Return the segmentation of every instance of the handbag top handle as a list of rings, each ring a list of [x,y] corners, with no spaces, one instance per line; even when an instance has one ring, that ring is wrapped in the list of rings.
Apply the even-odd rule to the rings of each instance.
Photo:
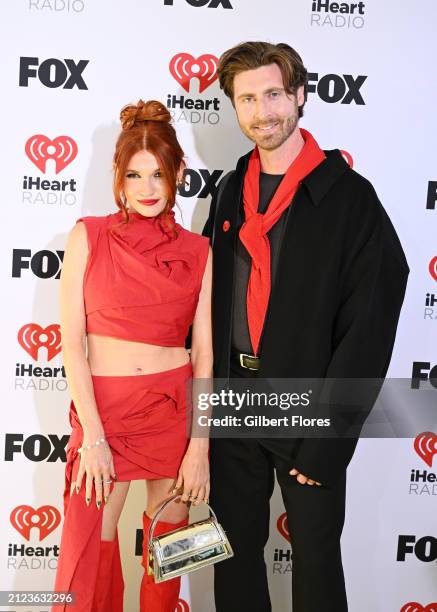
[[[161,514],[167,506],[182,496],[178,494],[166,501],[161,507],[155,515],[150,525],[149,529],[148,540],[150,544],[153,537],[155,527]],[[214,511],[211,507],[208,502],[201,500],[209,509],[215,521],[217,521],[217,517]]]

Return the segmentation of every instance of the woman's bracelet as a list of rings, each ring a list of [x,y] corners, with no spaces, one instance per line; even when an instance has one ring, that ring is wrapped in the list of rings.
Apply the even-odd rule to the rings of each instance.
[[[92,444],[84,445],[79,448],[77,452],[80,453],[87,451],[102,444],[106,442],[106,439],[103,437]]]

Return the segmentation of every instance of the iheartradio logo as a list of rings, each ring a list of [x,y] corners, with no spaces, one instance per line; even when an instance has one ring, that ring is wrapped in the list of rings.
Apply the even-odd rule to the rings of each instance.
[[[416,437],[414,443],[414,448],[416,452],[423,461],[431,468],[433,462],[433,458],[437,453],[437,435],[432,432],[423,432]]]
[[[179,599],[174,610],[174,612],[189,612],[190,610],[189,604],[184,600],[183,599]]]
[[[437,612],[437,603],[431,603],[426,606],[422,606],[419,602],[409,602],[401,608],[400,612]]]
[[[46,162],[50,159],[55,160],[55,173],[59,173],[74,160],[77,155],[78,149],[76,142],[70,136],[59,136],[51,140],[46,136],[41,134],[30,136],[25,145],[25,151],[27,156],[41,172],[46,173]]]
[[[53,324],[43,328],[39,325],[35,323],[29,323],[20,328],[17,335],[18,341],[22,348],[31,356],[33,360],[37,361],[39,349],[43,347],[47,348],[47,357],[48,361],[54,358],[61,350],[61,333],[59,324]]]
[[[201,93],[214,83],[217,78],[217,74],[218,58],[210,54],[203,54],[196,59],[191,55],[187,53],[179,53],[172,58],[169,65],[170,72],[174,79],[182,86],[185,91],[190,92],[191,79],[196,78],[199,82],[199,93]]]
[[[291,538],[288,526],[287,517],[287,516],[285,512],[279,516],[277,520],[277,528],[279,532],[287,541],[291,543]]]
[[[45,505],[37,509],[27,505],[21,505],[12,510],[10,517],[10,521],[12,525],[25,539],[30,540],[30,533],[32,528],[37,528],[39,531],[39,540],[42,541],[57,528],[61,521],[61,514],[58,509],[53,506]]]
[[[434,256],[429,263],[429,271],[433,279],[437,282],[437,256]]]
[[[353,159],[350,153],[344,150],[340,150],[341,153],[343,157],[350,167],[351,168],[353,168],[354,164]]]

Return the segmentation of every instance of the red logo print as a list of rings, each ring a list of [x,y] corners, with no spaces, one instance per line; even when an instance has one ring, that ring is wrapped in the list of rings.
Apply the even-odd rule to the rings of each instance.
[[[199,93],[201,93],[211,85],[217,78],[217,74],[218,58],[210,54],[203,54],[196,59],[191,55],[187,53],[179,53],[172,58],[169,65],[170,71],[174,79],[189,93],[191,80],[196,77],[199,82]]]
[[[340,150],[341,153],[343,157],[352,169],[354,164],[353,159],[350,153],[344,150]]]
[[[277,528],[280,534],[289,542],[291,542],[291,538],[288,526],[287,517],[286,513],[282,513],[278,518],[277,523]]]
[[[188,603],[184,600],[183,599],[179,599],[176,606],[174,610],[174,612],[189,612],[190,610]]]
[[[61,350],[61,333],[59,324],[52,324],[43,329],[40,325],[33,323],[29,323],[20,328],[17,335],[19,343],[24,350],[37,362],[38,356],[38,352],[41,347],[47,348],[47,357],[48,361],[54,358]]]
[[[437,280],[437,256],[436,256],[432,258],[429,264],[429,271],[432,277],[436,282]]]
[[[400,612],[437,612],[437,603],[431,603],[426,606],[422,606],[420,603],[414,602],[409,602],[401,608]]]
[[[10,517],[11,524],[21,535],[29,541],[31,529],[35,527],[39,529],[39,540],[41,541],[57,528],[61,521],[61,514],[58,509],[53,506],[46,505],[42,506],[36,510],[32,507],[27,505],[21,505],[12,510]]]
[[[414,442],[414,446],[415,450],[421,459],[430,467],[432,467],[433,458],[437,453],[437,435],[432,432],[423,432],[416,437]]]
[[[227,232],[230,228],[230,222],[227,220],[225,220],[222,227],[224,232]]]
[[[51,140],[45,135],[38,134],[30,137],[27,141],[25,147],[25,151],[28,157],[37,167],[41,172],[45,173],[47,160],[52,159],[55,161],[56,175],[60,172],[75,159],[78,149],[76,142],[70,136],[59,136]]]

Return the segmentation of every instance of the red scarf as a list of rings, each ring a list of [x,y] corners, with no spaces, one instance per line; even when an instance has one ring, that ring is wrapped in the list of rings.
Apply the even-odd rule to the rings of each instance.
[[[240,230],[239,235],[241,240],[252,259],[252,263],[247,293],[247,314],[250,337],[255,356],[257,354],[271,289],[270,266],[270,245],[267,233],[276,222],[284,211],[291,203],[301,181],[325,159],[325,155],[309,132],[303,129],[299,129],[305,143],[295,160],[291,164],[269,204],[267,211],[263,214],[258,213],[259,193],[260,160],[258,148],[255,148],[250,158],[244,181],[243,197],[245,216],[245,221]]]

